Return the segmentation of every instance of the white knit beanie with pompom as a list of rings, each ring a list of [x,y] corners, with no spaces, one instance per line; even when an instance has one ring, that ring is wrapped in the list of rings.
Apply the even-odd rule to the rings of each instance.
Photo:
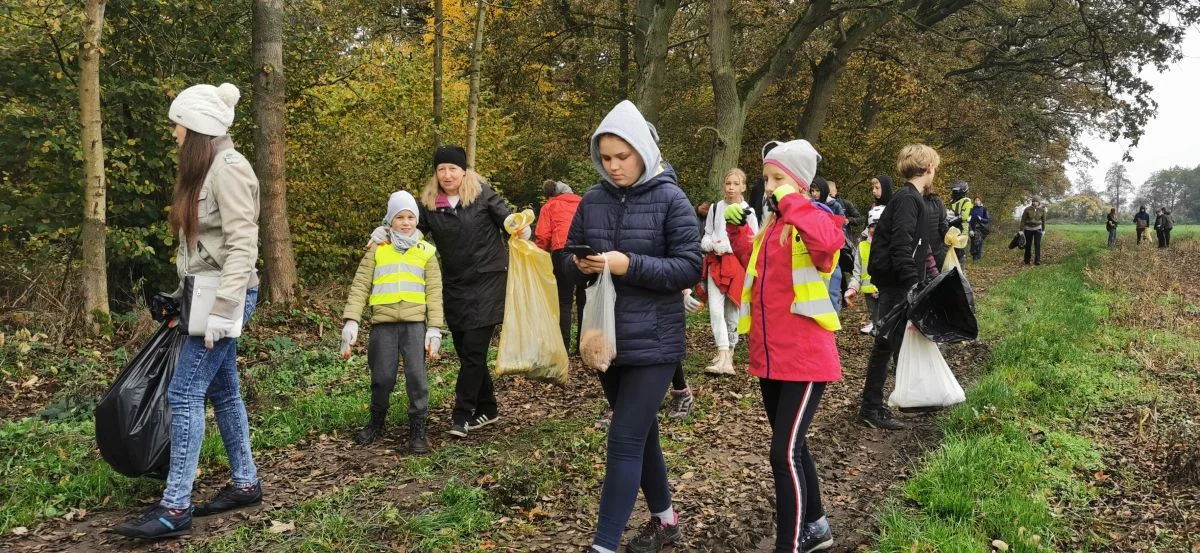
[[[232,83],[224,83],[219,86],[204,84],[195,85],[180,92],[170,105],[169,118],[173,121],[194,132],[212,136],[224,136],[234,121],[234,109],[240,97],[240,90]]]

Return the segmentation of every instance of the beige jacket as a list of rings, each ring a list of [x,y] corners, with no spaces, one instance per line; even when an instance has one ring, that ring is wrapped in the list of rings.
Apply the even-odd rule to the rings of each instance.
[[[442,278],[437,256],[433,255],[428,261],[425,267],[425,284],[426,304],[421,304],[403,301],[397,303],[371,306],[370,322],[374,324],[404,322],[425,322],[428,328],[446,329],[443,307],[442,286]],[[376,247],[392,247],[390,243],[385,243],[379,246],[372,245],[363,257],[356,272],[342,316],[344,320],[352,320],[360,322],[363,311],[367,306],[374,276]]]
[[[176,262],[181,285],[175,296],[182,294],[182,279],[188,275],[220,275],[221,283],[211,313],[236,320],[249,288],[257,287],[259,283],[256,267],[259,242],[259,183],[249,161],[235,149],[231,139],[227,135],[213,139],[215,155],[198,196],[198,239],[195,248],[188,248],[186,240],[181,237]]]

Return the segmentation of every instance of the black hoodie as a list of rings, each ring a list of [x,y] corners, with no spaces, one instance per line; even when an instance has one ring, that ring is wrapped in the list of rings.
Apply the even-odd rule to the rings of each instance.
[[[892,197],[892,193],[893,183],[889,176],[885,175],[879,175],[875,178],[881,183],[881,194],[880,198],[876,199],[872,206],[886,206],[890,201]]]

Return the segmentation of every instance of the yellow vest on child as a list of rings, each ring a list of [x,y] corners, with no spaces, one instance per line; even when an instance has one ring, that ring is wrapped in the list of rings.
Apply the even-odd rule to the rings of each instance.
[[[371,293],[369,297],[369,306],[399,303],[403,301],[420,304],[426,304],[425,283],[425,266],[436,251],[436,247],[422,240],[402,254],[389,244],[379,245],[375,250],[375,266]]]
[[[819,272],[798,233],[794,228],[792,234],[792,279],[794,296],[790,311],[795,314],[812,318],[824,329],[834,331],[841,330],[839,316],[830,299],[828,287],[832,272]],[[764,231],[755,241],[743,288],[739,316],[738,331],[741,335],[749,333],[751,323],[750,308],[752,300],[752,286],[756,274],[757,261],[761,248],[761,243],[769,233]],[[836,253],[831,267],[837,267],[838,254]]]
[[[858,246],[861,265],[860,282],[860,292],[864,294],[878,293],[878,288],[872,284],[870,274],[867,272],[870,252],[870,248],[871,242],[864,240],[859,242]]]

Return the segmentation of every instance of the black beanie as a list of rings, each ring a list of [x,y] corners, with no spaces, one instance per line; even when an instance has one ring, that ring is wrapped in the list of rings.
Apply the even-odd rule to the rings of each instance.
[[[466,151],[461,147],[456,145],[445,145],[438,148],[435,152],[433,158],[433,167],[435,171],[440,164],[446,163],[450,163],[458,166],[465,170],[468,168]]]

